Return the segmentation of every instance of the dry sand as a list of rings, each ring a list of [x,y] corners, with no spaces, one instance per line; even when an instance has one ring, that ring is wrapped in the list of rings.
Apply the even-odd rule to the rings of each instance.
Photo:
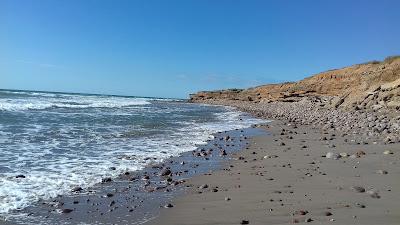
[[[257,137],[250,139],[250,148],[232,155],[233,159],[221,170],[214,172],[210,175],[203,175],[192,178],[186,183],[193,185],[184,196],[176,198],[171,202],[174,207],[162,209],[159,217],[146,224],[171,224],[175,225],[208,224],[281,224],[301,223],[324,224],[354,224],[373,225],[380,224],[391,225],[400,224],[400,169],[399,165],[400,151],[400,144],[358,144],[352,141],[354,137],[332,132],[327,133],[321,130],[302,125],[297,128],[280,121],[274,121],[265,127],[271,135]],[[328,152],[354,154],[358,152],[360,158],[346,157],[335,159],[325,157]],[[198,188],[206,183],[208,188]],[[388,150],[394,154],[383,154]]]

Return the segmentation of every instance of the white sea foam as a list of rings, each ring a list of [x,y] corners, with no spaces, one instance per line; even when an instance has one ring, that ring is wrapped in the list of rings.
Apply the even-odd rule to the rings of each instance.
[[[113,108],[133,106],[151,104],[150,99],[140,98],[109,97],[100,98],[91,96],[70,96],[67,98],[54,98],[50,97],[30,98],[24,98],[4,99],[0,98],[0,110],[7,111],[39,110],[47,109],[52,108],[74,108],[78,109],[89,108]]]

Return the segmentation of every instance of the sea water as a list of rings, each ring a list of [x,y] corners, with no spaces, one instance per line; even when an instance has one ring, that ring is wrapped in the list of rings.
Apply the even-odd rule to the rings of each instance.
[[[193,150],[199,145],[214,137],[211,135],[217,132],[248,127],[261,121],[248,116],[231,108],[188,103],[184,100],[172,99],[61,93],[4,90],[0,90],[0,216],[26,207],[40,200],[70,193],[72,188],[78,186],[85,188],[100,182],[105,177],[114,177],[126,171],[141,170],[148,163],[145,159],[150,157],[160,161],[183,152]]]

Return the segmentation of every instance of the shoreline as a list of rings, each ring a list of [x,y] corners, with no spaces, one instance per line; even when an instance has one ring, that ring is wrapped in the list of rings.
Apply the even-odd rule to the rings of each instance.
[[[361,146],[356,143],[343,141],[349,136],[343,136],[338,132],[327,132],[304,125],[289,124],[281,121],[274,121],[264,127],[273,135],[250,138],[250,147],[238,153],[236,160],[231,160],[225,168],[207,176],[194,177],[187,182],[194,186],[183,196],[174,199],[173,203],[176,207],[169,209],[162,209],[161,216],[145,225],[162,224],[271,224],[311,223],[321,224],[399,224],[400,220],[399,206],[400,178],[398,144],[387,145],[375,144]],[[386,150],[394,154],[386,154]],[[333,153],[332,157],[327,153]]]
[[[203,102],[204,103],[233,106],[240,110],[250,113],[255,116],[275,120],[263,127],[273,135],[251,138],[249,147],[239,152],[236,160],[230,160],[224,168],[207,176],[194,177],[187,182],[195,187],[186,191],[185,195],[173,199],[174,208],[162,210],[160,216],[145,225],[167,224],[182,225],[197,224],[282,224],[303,223],[326,224],[400,224],[400,207],[397,203],[400,199],[396,193],[400,193],[400,169],[398,165],[400,144],[394,139],[388,140],[387,136],[362,133],[362,127],[346,129],[342,126],[321,126],[322,117],[314,123],[303,118],[313,113],[318,115],[308,103],[301,105],[300,109],[309,108],[307,110],[283,114],[290,109],[267,109],[240,102],[219,101]],[[301,113],[305,113],[303,117],[294,118]],[[348,112],[350,116],[358,113]],[[333,112],[329,115],[341,112]]]
[[[252,137],[246,131],[244,136],[239,130],[218,133],[213,140],[193,153],[187,152],[163,164],[150,166],[144,171],[121,176],[118,180],[99,185],[92,194],[92,198],[87,201],[88,195],[64,196],[50,202],[44,201],[31,208],[34,213],[50,221],[56,221],[65,224],[77,224],[81,222],[92,224],[199,224],[283,224],[310,222],[322,224],[334,222],[338,224],[400,224],[400,208],[395,203],[400,201],[396,194],[400,192],[400,171],[398,167],[400,143],[386,142],[382,137],[355,132],[345,133],[340,126],[320,126],[320,119],[313,123],[303,119],[294,118],[293,113],[287,113],[289,109],[281,106],[275,108],[266,106],[259,108],[259,105],[239,102],[214,101],[205,103],[234,107],[236,109],[264,119],[274,119],[267,124],[254,126],[265,129],[266,133]],[[189,162],[198,159],[203,160],[209,153],[207,147],[213,148],[219,145],[218,149],[226,149],[227,156],[210,164],[186,168],[194,173],[189,176],[173,172],[165,177],[160,175],[165,168],[171,166],[171,170],[178,172],[183,170],[181,160]],[[299,109],[296,115],[308,116],[315,112],[308,101],[306,104],[296,105],[285,104]],[[226,136],[234,137],[230,141],[241,140],[250,144],[232,149],[227,142]],[[139,198],[129,196],[135,187],[144,191]],[[62,214],[55,212],[69,207],[74,209],[71,213]],[[153,182],[153,176],[157,177],[155,181],[161,188],[149,184]],[[175,177],[165,185],[165,178]],[[365,190],[360,193],[356,192],[357,186]],[[0,222],[3,225],[14,225],[14,223]],[[164,197],[165,189],[171,188]],[[142,179],[148,174],[150,179]],[[391,154],[383,154],[387,150]],[[131,190],[125,189],[127,184]],[[104,197],[111,193],[112,197]],[[128,180],[133,177],[137,179]]]
[[[184,181],[200,174],[206,174],[221,167],[231,153],[241,150],[247,145],[247,138],[254,135],[258,135],[265,131],[252,127],[237,129],[213,134],[214,138],[201,145],[195,150],[183,153],[178,156],[167,159],[162,163],[150,164],[142,170],[121,174],[118,178],[109,179],[88,189],[80,189],[69,195],[61,196],[47,200],[42,200],[20,211],[27,216],[20,216],[11,217],[11,221],[0,221],[0,225],[37,224],[120,224],[142,224],[158,215],[159,209],[163,207],[168,207],[170,200],[182,194],[187,187]],[[224,149],[224,154],[221,154],[222,149]],[[230,136],[229,140],[224,138]]]

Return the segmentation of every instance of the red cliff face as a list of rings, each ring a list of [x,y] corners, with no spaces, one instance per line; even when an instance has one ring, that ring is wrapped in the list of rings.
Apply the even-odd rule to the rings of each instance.
[[[328,71],[320,73],[297,82],[274,84],[270,84],[243,90],[237,89],[231,89],[218,91],[200,92],[190,96],[192,102],[200,102],[216,100],[226,100],[249,101],[256,103],[280,101],[285,102],[293,102],[300,101],[303,97],[312,96],[327,96],[331,97],[330,107],[335,107],[361,109],[376,109],[384,107],[400,109],[400,56],[395,57],[389,57],[380,63],[376,61]]]

